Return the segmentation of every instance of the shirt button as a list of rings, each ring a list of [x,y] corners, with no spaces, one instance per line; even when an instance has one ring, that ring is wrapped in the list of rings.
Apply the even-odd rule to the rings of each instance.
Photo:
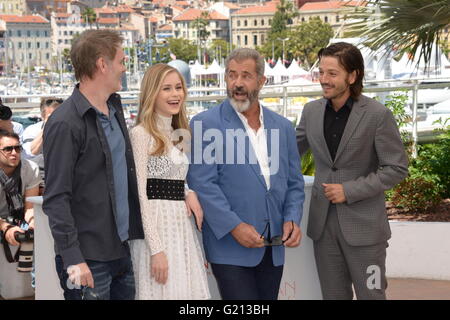
[[[336,134],[333,134],[333,138],[336,138]]]

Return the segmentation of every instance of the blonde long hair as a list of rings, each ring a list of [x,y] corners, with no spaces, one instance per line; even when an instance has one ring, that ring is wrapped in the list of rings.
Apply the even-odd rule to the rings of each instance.
[[[186,85],[184,79],[178,70],[166,64],[155,64],[147,70],[141,83],[139,107],[136,125],[140,125],[145,128],[148,133],[154,138],[155,142],[154,148],[151,152],[152,155],[163,155],[167,150],[167,144],[168,142],[163,133],[158,129],[157,122],[157,115],[155,111],[157,97],[161,89],[163,81],[169,73],[176,72],[181,79],[184,96],[183,101],[179,113],[172,116],[172,126],[174,130],[179,129],[185,129],[190,132],[186,110],[185,102],[188,94]],[[176,141],[172,143],[175,145],[182,141]]]

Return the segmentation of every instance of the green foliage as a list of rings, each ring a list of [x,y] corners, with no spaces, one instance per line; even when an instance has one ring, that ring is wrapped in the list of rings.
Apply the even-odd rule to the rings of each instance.
[[[432,54],[432,48],[434,44],[438,45],[445,37],[443,31],[449,23],[450,19],[450,6],[448,0],[368,0],[366,6],[357,8],[354,13],[348,17],[353,22],[349,24],[351,30],[347,37],[359,37],[366,39],[365,44],[376,50],[389,51],[385,49],[397,50],[404,53],[410,50],[413,57],[418,57],[418,61],[422,59],[427,63],[431,62]]]
[[[317,58],[318,51],[322,48],[327,46],[330,40],[333,36],[333,31],[331,26],[327,23],[322,22],[319,17],[314,17],[308,22],[302,23],[292,30],[288,31],[288,36],[290,39],[287,46],[288,57],[292,59],[292,57],[299,58],[303,61],[306,67],[309,68],[313,65]]]
[[[411,141],[411,134],[406,131],[401,129],[407,125],[407,123],[411,121],[411,117],[406,113],[405,108],[408,98],[406,92],[397,92],[393,94],[388,96],[387,95],[387,100],[384,105],[391,110],[397,123],[398,128],[399,128],[403,143],[408,145]]]
[[[413,159],[411,162],[411,166],[418,174],[432,176],[437,176],[436,183],[440,192],[440,198],[449,198],[450,196],[450,129],[448,125],[445,129],[440,129],[443,133],[438,137],[439,139],[436,143],[423,145],[419,149],[419,153],[417,159]]]
[[[391,202],[397,207],[403,208],[409,211],[422,212],[433,208],[439,203],[441,199],[439,195],[441,190],[437,181],[438,177],[434,175],[423,175],[414,173],[397,185],[393,192]]]
[[[209,23],[209,13],[205,11],[206,12],[202,12],[201,16],[193,21],[192,24],[192,28],[195,28],[197,31],[197,37],[200,41],[203,45],[207,40],[210,35],[210,31],[207,31],[207,27]]]
[[[181,38],[172,38],[168,40],[168,42],[170,51],[179,59],[188,62],[192,60],[194,61],[197,57],[197,46],[188,40]]]
[[[287,30],[288,25],[292,24],[292,19],[299,15],[298,11],[295,9],[293,3],[289,1],[285,0],[281,0],[277,7],[277,11],[274,16],[272,22],[271,29],[269,33],[269,39],[275,39],[275,35],[282,33]]]
[[[209,48],[208,47],[209,55],[212,57],[217,58],[217,55],[221,54],[220,55],[221,58],[225,58],[228,56],[229,44],[228,42],[222,39],[214,39],[211,44]],[[234,50],[235,46],[233,46]]]
[[[313,155],[310,149],[302,156],[301,160],[302,174],[305,175],[314,176],[315,172],[315,164]]]

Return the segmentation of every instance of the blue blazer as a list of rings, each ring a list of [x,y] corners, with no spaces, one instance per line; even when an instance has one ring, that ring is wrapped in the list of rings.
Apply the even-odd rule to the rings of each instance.
[[[263,257],[266,248],[247,248],[239,244],[230,233],[241,222],[253,225],[259,234],[263,232],[268,222],[270,226],[271,237],[282,235],[283,222],[293,221],[299,225],[302,217],[304,196],[304,184],[294,128],[290,121],[266,108],[262,107],[268,147],[269,164],[271,171],[269,191],[268,189],[249,139],[245,133],[245,145],[239,144],[235,133],[237,128],[242,133],[246,132],[244,125],[227,99],[220,105],[197,115],[191,120],[192,138],[189,172],[187,178],[189,187],[197,193],[204,212],[203,239],[206,257],[209,262],[217,264],[226,264],[251,267],[258,265]],[[284,264],[284,246],[273,246],[273,260],[275,267]]]

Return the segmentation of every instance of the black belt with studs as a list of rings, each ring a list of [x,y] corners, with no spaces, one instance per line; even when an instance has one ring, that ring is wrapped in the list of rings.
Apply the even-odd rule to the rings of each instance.
[[[149,200],[151,199],[172,200],[176,200],[180,201],[185,200],[185,195],[184,180],[162,179],[150,178],[152,179],[147,179],[147,196]]]

